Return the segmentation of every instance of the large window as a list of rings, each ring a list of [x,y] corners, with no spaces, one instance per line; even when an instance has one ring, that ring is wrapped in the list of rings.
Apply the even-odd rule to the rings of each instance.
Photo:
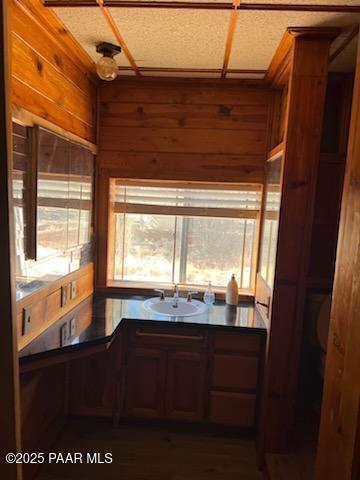
[[[26,127],[13,122],[13,172],[14,224],[16,247],[16,292],[18,300],[34,292],[43,286],[75,270],[92,260],[91,218],[94,159],[92,153],[86,148],[39,127]]]
[[[208,185],[194,185],[168,184],[150,185],[146,183],[126,182],[112,179],[110,206],[109,265],[110,281],[125,282],[148,283],[150,287],[156,284],[168,284],[177,283],[181,285],[205,286],[209,280],[216,287],[225,287],[232,273],[236,274],[240,289],[253,289],[255,275],[256,245],[261,192],[260,187],[255,185],[234,185],[214,188]]]

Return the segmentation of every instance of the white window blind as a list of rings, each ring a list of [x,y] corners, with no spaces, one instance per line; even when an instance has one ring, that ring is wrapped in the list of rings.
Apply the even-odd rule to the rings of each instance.
[[[217,287],[225,287],[232,273],[237,275],[240,288],[253,289],[255,277],[254,269],[256,252],[255,244],[256,240],[261,200],[261,187],[257,185],[199,185],[167,184],[151,185],[114,179],[111,186],[110,211],[113,215],[114,227],[112,280],[155,284],[167,284],[176,283],[189,286],[205,286],[209,280]]]

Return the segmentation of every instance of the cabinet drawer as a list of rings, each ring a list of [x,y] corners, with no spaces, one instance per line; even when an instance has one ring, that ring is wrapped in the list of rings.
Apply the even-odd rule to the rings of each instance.
[[[260,335],[241,333],[239,334],[219,332],[215,334],[215,340],[214,344],[215,350],[249,353],[258,353],[260,350],[260,346],[261,340]]]
[[[258,357],[250,356],[214,354],[214,359],[212,379],[212,387],[231,388],[245,390],[256,390],[258,375],[258,366],[259,362]]]
[[[210,397],[210,409],[209,418],[210,422],[225,425],[232,425],[248,427],[253,427],[255,423],[256,401],[256,395],[224,392],[211,392]]]
[[[130,341],[137,345],[145,345],[149,344],[154,345],[174,346],[181,345],[186,345],[200,347],[207,347],[207,334],[204,330],[196,328],[170,327],[169,328],[163,327],[152,326],[150,327],[143,327],[131,328],[130,335]]]

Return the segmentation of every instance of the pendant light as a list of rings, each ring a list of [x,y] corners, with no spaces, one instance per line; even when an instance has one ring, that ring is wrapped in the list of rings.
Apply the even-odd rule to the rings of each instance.
[[[106,42],[102,42],[96,46],[96,52],[102,54],[102,56],[96,64],[96,70],[99,77],[103,80],[108,81],[112,81],[117,77],[118,73],[118,67],[113,57],[121,52],[121,47]]]

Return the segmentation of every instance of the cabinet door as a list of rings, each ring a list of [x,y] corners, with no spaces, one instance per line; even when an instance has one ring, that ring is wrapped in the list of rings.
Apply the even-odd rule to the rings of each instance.
[[[213,391],[210,395],[210,404],[209,419],[212,423],[245,427],[255,427],[256,395],[236,392],[227,392]]]
[[[212,387],[217,387],[227,389],[237,389],[251,393],[256,391],[258,380],[258,367],[259,361],[258,357],[252,356],[218,354],[214,354],[214,361],[212,379]]]
[[[207,354],[196,352],[184,352],[176,351],[168,353],[167,391],[166,394],[166,414],[167,418],[199,421],[204,418],[205,406],[205,394],[207,361]]]
[[[165,379],[166,371],[166,352],[156,349],[151,349],[135,348],[130,350],[128,360],[126,406],[127,415],[143,417],[164,417],[164,412]]]

